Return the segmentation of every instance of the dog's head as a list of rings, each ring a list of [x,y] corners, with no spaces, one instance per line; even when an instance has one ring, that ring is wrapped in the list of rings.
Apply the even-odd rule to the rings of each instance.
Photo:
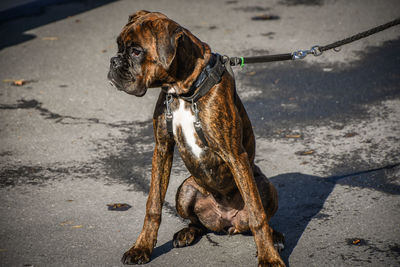
[[[170,88],[177,87],[183,92],[189,88],[194,80],[193,77],[197,75],[205,65],[210,53],[209,46],[201,42],[188,31],[175,22],[158,12],[139,11],[129,17],[129,22],[125,25],[117,39],[118,47],[117,55],[111,58],[110,67],[108,78],[112,85],[125,92],[137,96],[143,96],[146,92],[148,88],[155,87],[166,86]]]

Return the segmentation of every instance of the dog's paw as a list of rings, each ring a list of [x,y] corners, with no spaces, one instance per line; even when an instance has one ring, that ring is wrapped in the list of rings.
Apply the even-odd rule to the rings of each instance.
[[[258,265],[258,267],[286,267],[285,263],[280,259],[276,259],[274,260],[259,260]]]
[[[150,261],[150,251],[146,250],[147,249],[132,248],[131,249],[124,253],[123,258],[122,256],[121,262],[124,264],[133,265],[140,264],[144,264]]]
[[[189,246],[195,242],[197,235],[197,230],[192,227],[186,227],[188,228],[184,228],[173,235],[173,246],[176,248],[182,247]]]

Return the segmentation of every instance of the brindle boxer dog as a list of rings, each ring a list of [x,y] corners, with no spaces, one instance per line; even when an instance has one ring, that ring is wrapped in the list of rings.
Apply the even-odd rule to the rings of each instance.
[[[114,87],[136,96],[143,96],[148,88],[162,87],[153,116],[153,122],[155,137],[155,148],[152,161],[152,175],[143,228],[136,242],[122,257],[123,264],[141,264],[149,262],[152,251],[156,244],[158,231],[161,221],[162,207],[169,181],[174,149],[176,145],[185,164],[191,174],[178,188],[176,196],[176,206],[178,214],[191,222],[187,227],[177,232],[173,237],[173,243],[175,247],[189,246],[208,230],[219,232],[224,231],[230,234],[242,233],[252,230],[257,248],[258,266],[285,266],[277,250],[283,245],[283,235],[273,230],[268,223],[278,208],[277,191],[254,163],[255,151],[255,140],[250,120],[236,91],[234,79],[228,71],[224,71],[220,78],[212,88],[196,102],[203,135],[203,140],[194,129],[193,123],[196,119],[190,102],[184,101],[182,97],[192,93],[193,87],[200,74],[215,57],[207,44],[202,42],[187,30],[161,13],[144,11],[139,11],[132,15],[117,39],[118,47],[118,55],[112,58],[108,78]],[[168,133],[166,118],[166,102],[167,94],[172,96],[169,102],[169,109],[173,116],[173,134]]]

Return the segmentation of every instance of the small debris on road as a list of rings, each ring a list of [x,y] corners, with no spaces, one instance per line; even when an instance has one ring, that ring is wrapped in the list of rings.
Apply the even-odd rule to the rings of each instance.
[[[353,137],[359,134],[355,132],[350,132],[348,133],[347,133],[343,136],[347,138]]]
[[[305,151],[298,151],[294,153],[297,155],[303,156],[307,155],[311,155],[315,153],[315,151],[313,150],[309,150]]]
[[[350,246],[362,246],[367,245],[370,243],[367,240],[359,238],[348,238],[347,240],[346,238],[346,243]]]
[[[73,224],[73,221],[63,221],[65,222],[61,222],[60,225],[62,226],[69,225]]]
[[[273,39],[273,37],[275,34],[275,32],[268,32],[266,33],[261,33],[261,36],[268,37],[271,39]]]
[[[27,81],[21,80],[16,80],[11,84],[17,86],[21,86],[27,83],[25,82]]]
[[[299,134],[289,134],[284,137],[289,138],[293,138],[291,139],[301,138],[301,135]]]
[[[112,204],[107,204],[108,208],[108,210],[117,211],[125,211],[131,208],[132,206],[128,204],[124,203],[116,203]]]
[[[32,80],[18,79],[4,79],[3,82],[5,83],[9,83],[14,86],[22,86],[28,84],[28,83],[37,82],[36,80]]]
[[[260,15],[252,17],[251,19],[256,21],[261,20],[276,20],[280,19],[280,17],[275,15],[265,14],[261,15]]]

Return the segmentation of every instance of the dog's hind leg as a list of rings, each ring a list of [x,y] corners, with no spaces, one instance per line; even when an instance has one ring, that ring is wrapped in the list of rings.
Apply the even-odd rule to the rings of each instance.
[[[200,237],[205,233],[206,229],[201,223],[198,218],[194,211],[194,207],[196,200],[197,194],[200,193],[196,187],[196,183],[192,176],[184,181],[180,186],[177,191],[176,198],[176,208],[178,213],[181,217],[185,219],[189,219],[191,222],[188,227],[186,227],[174,234],[173,239],[173,243],[174,247],[183,247],[191,245]]]

